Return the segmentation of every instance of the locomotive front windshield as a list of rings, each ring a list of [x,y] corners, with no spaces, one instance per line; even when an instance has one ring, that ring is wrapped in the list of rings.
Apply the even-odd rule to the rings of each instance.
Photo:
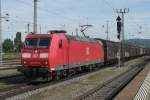
[[[50,39],[48,38],[27,38],[25,41],[25,48],[32,48],[30,49],[35,48],[49,48],[50,44]]]

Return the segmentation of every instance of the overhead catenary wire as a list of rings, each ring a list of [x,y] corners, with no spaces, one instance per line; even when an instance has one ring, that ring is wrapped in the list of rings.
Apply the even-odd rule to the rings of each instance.
[[[129,21],[128,22],[128,23],[132,23],[133,24],[139,29],[140,29],[141,32],[140,26],[141,27],[144,26],[145,22],[146,24],[148,23],[142,20],[134,21],[136,20],[131,20]],[[129,17],[129,19],[136,19],[131,15],[127,17]],[[145,28],[146,30],[144,31],[148,31],[146,32],[150,31],[146,25]],[[144,34],[143,32],[142,34]],[[142,26],[142,24],[143,24],[143,25]]]
[[[115,8],[106,0],[102,0],[105,4],[115,12]],[[136,26],[140,27],[141,25],[138,24],[140,23],[135,21],[135,23],[133,22]],[[130,19],[135,19],[131,16],[130,14]],[[144,23],[146,22],[141,22]],[[130,21],[130,23],[131,23],[131,22]],[[147,29],[148,31],[148,28]]]
[[[102,0],[106,5],[114,11],[115,11],[115,8],[106,0]]]
[[[54,15],[58,17],[58,16],[62,15],[61,14],[57,12],[51,11],[48,9],[38,6],[37,5],[37,9],[41,10],[42,11],[47,12],[45,13],[51,16]],[[66,24],[67,27],[69,25],[69,27],[72,23],[80,21],[78,19],[74,19],[66,16],[60,16],[64,19],[62,20],[66,20],[69,24]],[[25,5],[33,7],[33,4],[29,3],[30,2],[26,2],[22,0],[14,0]],[[41,20],[42,19],[42,20],[45,19],[45,18],[41,18],[39,17],[37,18]],[[43,20],[42,23],[38,23],[40,24],[38,25],[43,24],[44,26],[43,22]],[[49,24],[48,26],[50,26]],[[47,21],[46,22],[47,24]]]
[[[50,9],[43,8],[38,6],[37,8],[45,12],[50,15],[53,14],[57,16],[61,14],[60,13],[52,11],[48,10]],[[22,0],[15,0],[18,2],[28,6],[34,6],[30,3],[26,2]],[[61,16],[67,20],[71,20],[69,21],[76,22],[80,20],[69,18],[71,17]],[[111,9],[115,9],[109,4],[111,3],[109,3],[105,0],[105,2]]]
[[[43,7],[38,6],[38,9],[47,14],[53,16],[60,16],[62,12],[59,12],[58,8],[57,10],[53,10]],[[75,18],[72,18],[69,16],[62,14],[62,16],[60,17],[65,18],[62,20],[67,20],[69,23],[69,21],[74,23],[75,22],[79,21],[78,22],[80,21]],[[100,0],[103,1],[112,11],[116,10],[114,8],[114,5],[108,0]],[[27,1],[21,0],[14,0],[28,6],[32,6],[33,8],[33,4]],[[43,22],[41,23],[40,24],[44,23],[45,26],[45,23],[47,20],[48,19],[44,18],[46,19],[42,18],[39,17],[39,21],[40,20]],[[66,26],[67,26],[67,25],[65,22]],[[43,16],[46,17],[48,16]],[[32,21],[31,23],[33,24]],[[50,26],[49,24],[48,26]],[[115,31],[115,28],[114,29]]]
[[[51,11],[48,9],[37,6],[38,9],[43,11],[50,15],[52,14],[57,16],[62,14],[57,12]],[[34,6],[30,3],[26,2],[22,0],[14,0],[16,1],[23,4],[28,6],[32,6],[32,7]],[[77,19],[73,19],[69,17],[65,16],[60,16],[66,19],[67,20],[69,20],[73,22],[78,21]]]

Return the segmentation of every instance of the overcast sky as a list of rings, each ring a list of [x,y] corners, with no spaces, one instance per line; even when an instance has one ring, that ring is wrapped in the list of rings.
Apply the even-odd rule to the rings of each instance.
[[[75,35],[75,29],[80,27],[79,26],[79,25],[88,24],[86,23],[93,25],[93,27],[89,28],[87,32],[85,33],[91,37],[96,37],[105,39],[106,37],[106,22],[108,19],[109,23],[109,39],[112,40],[117,40],[116,37],[116,18],[118,15],[115,11],[114,9],[126,8],[130,9],[129,13],[125,14],[125,38],[129,39],[130,38],[150,38],[150,0],[38,0],[38,32],[40,32],[40,30],[39,26],[41,25],[42,33],[46,33],[48,30],[55,29],[64,29],[68,31],[68,34],[74,33]],[[25,31],[27,31],[26,25],[30,23],[30,31],[32,31],[33,17],[33,0],[1,0],[2,2],[2,14],[4,17],[6,13],[9,13],[10,17],[8,22],[7,23],[4,19],[3,22],[3,39],[8,38],[12,38],[12,40],[15,36],[15,33],[19,31],[20,33],[21,31],[24,36],[26,35]]]

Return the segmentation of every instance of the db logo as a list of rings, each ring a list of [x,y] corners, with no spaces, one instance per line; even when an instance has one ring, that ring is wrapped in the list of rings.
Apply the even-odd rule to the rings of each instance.
[[[86,48],[86,55],[89,55],[90,53],[90,49],[88,48]]]

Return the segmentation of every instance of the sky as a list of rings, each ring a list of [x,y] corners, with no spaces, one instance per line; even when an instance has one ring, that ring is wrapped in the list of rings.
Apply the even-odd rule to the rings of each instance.
[[[125,19],[125,39],[139,38],[150,39],[150,12],[149,14],[150,8],[150,0],[38,0],[37,4],[38,6],[38,33],[40,33],[40,25],[41,27],[41,32],[42,34],[46,33],[50,30],[57,29],[63,29],[67,31],[67,34],[72,34],[76,35],[76,29],[80,30],[81,25],[89,24],[94,26],[87,29],[86,34],[87,35],[93,38],[95,37],[99,38],[106,39],[106,22],[109,21],[109,40],[116,41],[117,41],[116,20],[117,16],[121,16],[120,14],[116,13],[116,9],[120,9],[129,8],[129,13],[126,13],[124,17]],[[12,40],[15,36],[15,32],[22,32],[23,39],[24,41],[24,37],[29,33],[25,33],[27,32],[27,24],[30,24],[30,32],[34,31],[33,30],[33,0],[1,0],[2,2],[1,7],[2,5],[2,17],[5,17],[6,12],[7,13],[9,14],[9,21],[4,21],[7,19],[2,19],[2,24],[3,40],[7,38],[11,38]],[[81,32],[79,31],[78,35],[79,34],[82,36]]]

